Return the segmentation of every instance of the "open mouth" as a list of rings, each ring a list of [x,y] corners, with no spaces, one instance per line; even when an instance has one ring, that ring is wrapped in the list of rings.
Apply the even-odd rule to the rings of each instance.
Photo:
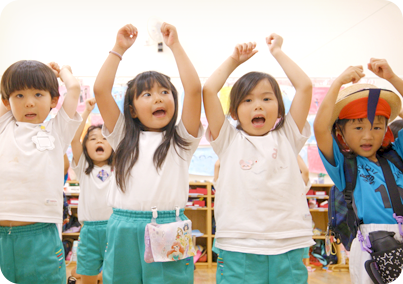
[[[265,121],[265,118],[261,116],[256,116],[258,117],[254,117],[252,120],[252,125],[256,127],[260,127],[264,125]]]
[[[166,115],[166,111],[163,109],[157,109],[157,110],[153,112],[153,115],[157,117],[164,117]]]
[[[368,151],[372,149],[372,145],[370,144],[364,144],[360,146],[364,151]]]
[[[27,119],[31,119],[36,117],[36,114],[30,113],[32,114],[26,114],[25,116]]]
[[[105,153],[104,152],[104,150],[102,146],[98,146],[96,149],[96,153],[101,154]]]

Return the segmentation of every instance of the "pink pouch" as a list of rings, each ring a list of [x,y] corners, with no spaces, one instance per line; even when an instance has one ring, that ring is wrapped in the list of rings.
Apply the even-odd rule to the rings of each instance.
[[[192,224],[190,220],[186,220],[165,224],[150,223],[146,225],[145,232],[145,248],[144,259],[146,263],[175,261],[187,258],[196,255],[196,252],[193,245],[191,231],[192,233]]]

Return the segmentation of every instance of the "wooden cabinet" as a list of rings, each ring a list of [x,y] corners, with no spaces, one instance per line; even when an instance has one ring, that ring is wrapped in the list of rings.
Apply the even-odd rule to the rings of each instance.
[[[185,207],[185,214],[192,222],[192,230],[198,229],[204,236],[196,237],[196,245],[200,245],[206,248],[207,262],[197,262],[195,267],[200,267],[211,268],[213,264],[213,259],[212,248],[214,237],[212,233],[212,221],[214,214],[214,210],[213,206],[214,200],[214,195],[212,192],[212,182],[189,182],[189,189],[202,188],[207,188],[207,195],[200,195],[188,196],[191,198],[196,197],[201,198],[207,202],[205,202],[206,206],[201,208],[189,207]]]
[[[325,235],[327,230],[328,222],[328,208],[323,208],[320,207],[316,208],[311,208],[310,211],[315,227],[316,228],[321,230],[321,235],[314,235],[312,239],[320,239],[325,240]],[[309,205],[309,199],[316,199],[317,203],[320,204],[326,201],[329,201],[329,196],[330,190],[333,184],[312,184],[311,189],[315,192],[320,191],[325,193],[325,195],[318,195],[314,194],[314,195],[307,194],[307,199]],[[329,265],[329,268],[336,271],[336,270],[343,271],[348,271],[348,260],[345,265],[341,263],[342,257],[340,246],[336,244],[336,250],[338,261],[338,263],[333,265]]]

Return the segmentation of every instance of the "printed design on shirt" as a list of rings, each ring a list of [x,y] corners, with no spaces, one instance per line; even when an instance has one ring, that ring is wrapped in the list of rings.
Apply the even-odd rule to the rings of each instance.
[[[109,176],[108,172],[103,169],[100,171],[99,172],[97,176],[102,182],[105,182]]]
[[[375,185],[375,175],[377,175],[380,173],[366,164],[364,165],[359,165],[357,166],[359,175],[361,178],[361,180],[371,185]],[[392,206],[390,200],[388,191],[384,184],[382,184],[374,190],[376,193],[380,193],[384,207],[385,208],[392,208]],[[402,174],[399,169],[397,174],[393,173],[394,177],[397,182],[398,179]],[[401,197],[403,198],[403,189],[398,186],[398,190]]]
[[[248,170],[252,169],[252,168],[254,164],[255,163],[251,160],[248,161],[240,160],[240,163],[239,161],[242,170]]]
[[[272,154],[272,158],[275,159],[277,158],[277,154],[278,150],[279,149],[273,148],[274,153]]]
[[[371,185],[372,185],[376,182],[374,182],[375,178],[374,175],[379,173],[374,169],[365,164],[366,165],[359,165],[357,166],[359,175],[363,180],[363,181],[368,183]]]

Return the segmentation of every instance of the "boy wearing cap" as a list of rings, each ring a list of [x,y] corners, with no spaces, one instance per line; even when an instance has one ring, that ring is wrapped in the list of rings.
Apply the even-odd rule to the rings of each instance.
[[[321,158],[329,175],[338,189],[343,190],[346,186],[344,171],[344,159],[350,157],[356,157],[358,174],[353,196],[358,218],[364,223],[359,228],[365,239],[370,232],[381,230],[395,232],[395,239],[401,241],[402,237],[399,232],[399,226],[393,216],[394,212],[388,198],[385,179],[376,155],[377,151],[391,147],[402,157],[403,153],[403,139],[399,139],[396,143],[392,143],[394,139],[391,131],[388,127],[388,121],[392,121],[399,113],[401,109],[401,101],[399,96],[392,91],[380,89],[373,85],[365,84],[356,84],[364,75],[362,66],[349,66],[332,84],[318,111],[314,124],[314,131]],[[365,261],[372,259],[369,253],[362,250],[359,239],[355,237],[350,250],[350,274],[352,283],[373,283],[365,270]],[[367,68],[380,77],[388,81],[402,94],[403,90],[403,82],[392,70],[385,59],[371,59]],[[398,187],[403,189],[403,174],[390,162],[389,165]],[[340,91],[342,86],[351,82],[354,84]]]

